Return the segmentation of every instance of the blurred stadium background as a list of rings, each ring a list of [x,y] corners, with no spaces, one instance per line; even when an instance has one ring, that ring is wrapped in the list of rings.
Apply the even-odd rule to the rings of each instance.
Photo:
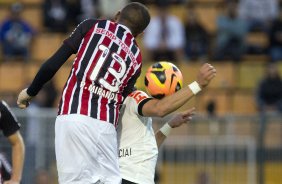
[[[210,85],[208,90],[198,95],[194,98],[181,109],[193,106],[197,108],[197,114],[190,124],[174,130],[161,149],[157,168],[158,184],[181,184],[185,183],[194,184],[282,184],[282,116],[278,113],[260,113],[257,109],[255,98],[256,88],[265,73],[265,69],[269,61],[269,56],[265,54],[246,54],[241,62],[223,61],[208,61],[216,67],[218,75]],[[21,0],[24,6],[23,17],[35,28],[37,32],[32,45],[29,62],[16,61],[10,62],[4,62],[0,54],[0,98],[9,102],[22,125],[21,131],[26,143],[26,158],[24,172],[23,184],[35,184],[36,177],[45,177],[49,178],[47,183],[57,183],[55,164],[54,145],[54,124],[56,113],[56,107],[50,108],[32,108],[24,112],[14,107],[17,93],[31,81],[40,66],[56,49],[70,33],[55,33],[45,30],[42,21],[42,0]],[[202,22],[211,35],[216,31],[216,18],[221,10],[221,5],[225,0],[189,0],[194,2],[196,10]],[[184,76],[184,86],[193,81],[201,63],[190,61],[177,63]],[[60,92],[70,71],[72,57],[69,62],[67,62],[55,76],[54,81],[56,89]],[[247,41],[264,46],[268,45],[267,36],[262,32],[248,33]],[[0,0],[0,23],[8,13],[10,4],[16,1],[10,0]],[[186,9],[182,4],[177,3],[170,6],[170,12],[182,19]],[[138,88],[144,89],[143,80],[146,69],[153,61],[144,60],[143,72],[137,83]],[[0,140],[0,150],[9,155],[11,150],[6,140],[1,135]],[[155,119],[155,128],[159,128],[166,119]],[[154,16],[155,6],[151,3],[147,4]],[[277,62],[279,71],[282,76],[282,62]],[[141,38],[138,43],[143,47]],[[58,94],[56,102],[60,99]]]

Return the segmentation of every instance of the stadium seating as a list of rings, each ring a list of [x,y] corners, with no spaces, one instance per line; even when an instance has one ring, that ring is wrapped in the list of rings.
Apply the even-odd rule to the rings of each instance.
[[[39,62],[40,63],[46,60],[47,59],[59,48],[63,41],[64,37],[64,35],[51,33],[40,33],[42,34],[38,34],[34,41],[33,47],[32,50],[32,56],[34,60]]]
[[[71,66],[67,64],[66,64],[61,68],[60,69],[60,70],[56,73],[54,77],[55,81],[56,88],[60,91],[62,91],[63,88],[66,82],[71,70]]]
[[[255,45],[260,47],[262,48],[266,48],[268,46],[269,42],[267,35],[265,32],[250,32],[249,34],[248,32],[246,43],[247,41],[247,44]]]
[[[224,89],[228,89],[233,88],[236,84],[236,73],[237,68],[236,64],[230,61],[222,61],[218,63],[210,63],[215,67],[217,71],[217,75],[215,79],[210,83],[209,88],[214,88],[219,89],[217,88]]]
[[[43,23],[42,10],[36,7],[35,8],[33,7],[28,7],[26,8],[25,8],[22,14],[23,19],[25,20],[32,25],[33,28],[38,32],[42,31],[43,29]]]
[[[25,73],[24,69],[23,64],[19,63],[2,63],[0,66],[0,92],[17,91],[24,87],[25,83]]]
[[[266,147],[272,149],[280,146],[282,143],[281,134],[282,136],[281,121],[280,123],[277,119],[276,121],[273,121],[267,125],[265,137],[265,143]]]
[[[25,77],[26,81],[32,81],[34,78],[40,67],[40,65],[36,63],[35,64],[33,63],[29,63],[23,66],[25,67],[24,71],[25,69]]]
[[[41,5],[41,2],[37,0],[21,0],[22,3],[28,4],[39,5],[37,6]]]
[[[236,90],[232,96],[233,98],[231,102],[232,104],[232,113],[244,115],[253,114],[257,112],[256,108],[255,99],[255,91],[251,90]]]
[[[205,91],[200,94],[196,96],[196,107],[198,111],[207,113],[207,106],[210,101],[214,101],[214,102],[216,106],[215,112],[217,115],[221,115],[229,113],[232,111],[232,103],[230,103],[232,99],[230,95],[228,90],[212,90],[208,89],[210,90]]]
[[[240,88],[247,89],[253,89],[257,86],[265,71],[265,63],[257,62],[243,62],[238,65],[237,78],[237,85],[236,87],[240,89]]]
[[[4,22],[3,21],[7,16],[9,12],[10,11],[6,8],[0,8],[0,23]]]

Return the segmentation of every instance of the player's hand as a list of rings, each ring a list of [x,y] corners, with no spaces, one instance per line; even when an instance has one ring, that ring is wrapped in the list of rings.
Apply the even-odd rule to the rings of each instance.
[[[216,70],[211,64],[207,63],[206,63],[204,64],[203,64],[198,73],[197,77],[197,81],[201,88],[203,88],[207,86],[210,82],[216,75]]]
[[[23,90],[22,90],[18,96],[17,103],[18,107],[22,109],[24,109],[28,107],[30,103],[30,100],[33,98],[27,94],[27,88]]]
[[[19,181],[9,180],[8,181],[4,181],[4,183],[2,184],[20,184],[20,182]]]
[[[181,126],[182,124],[190,122],[192,119],[192,117],[195,113],[195,108],[193,108],[195,107],[191,108],[185,111],[181,112],[178,113],[174,115],[174,117],[167,123],[169,124],[171,128],[175,128]]]

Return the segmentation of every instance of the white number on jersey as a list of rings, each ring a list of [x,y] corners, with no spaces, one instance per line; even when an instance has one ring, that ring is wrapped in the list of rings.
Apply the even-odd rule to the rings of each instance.
[[[126,70],[126,64],[124,60],[116,53],[112,53],[111,56],[114,62],[118,62],[120,66],[120,70],[118,71],[112,67],[109,67],[103,79],[102,76],[99,80],[99,83],[103,85],[104,87],[110,91],[115,92],[117,92],[119,87],[121,83],[121,79],[124,77]],[[110,52],[109,48],[103,45],[99,45],[99,47],[98,47],[102,52],[102,53],[98,60],[96,65],[93,70],[90,76],[91,81],[95,81],[99,72]],[[105,78],[109,72],[114,78],[115,78],[113,84],[110,84]]]

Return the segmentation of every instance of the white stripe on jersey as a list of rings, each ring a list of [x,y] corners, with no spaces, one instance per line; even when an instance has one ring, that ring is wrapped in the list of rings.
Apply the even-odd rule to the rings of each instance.
[[[77,86],[77,81],[74,86],[73,87],[73,88],[70,100],[69,99],[69,103],[68,114],[70,114],[71,110],[71,103],[73,100],[74,94],[76,90],[75,90]]]
[[[134,56],[136,59],[139,53],[140,53],[140,49],[137,49],[137,51],[135,55]],[[123,82],[124,82],[125,79],[127,79],[127,77],[125,77],[120,81]],[[128,75],[130,71],[131,70],[127,70],[127,73],[124,75]],[[135,74],[137,70],[135,70],[134,72],[133,70],[132,76]],[[133,62],[131,62],[129,67],[131,67],[133,64]],[[133,42],[134,43],[132,40],[132,46],[131,45],[130,50],[133,45],[134,45]],[[141,64],[142,63],[138,64],[141,65]],[[123,87],[126,88],[126,86]],[[128,56],[129,58],[129,55]]]
[[[126,34],[131,32],[128,30],[126,30],[123,34],[123,36],[121,40],[124,44],[125,40],[127,37],[126,35],[128,35]],[[117,26],[117,27],[115,31],[115,35],[117,35],[117,31],[118,31],[120,26]],[[120,53],[122,49],[122,47],[119,47],[117,51],[117,53]],[[124,59],[125,61],[128,56],[129,56],[124,50],[125,54],[125,59]],[[108,119],[110,117],[109,113],[111,112],[107,111],[107,115]],[[117,122],[116,119],[118,117],[114,116],[114,122]],[[113,61],[110,66],[113,67],[115,63]],[[109,103],[108,103],[105,105],[109,108],[107,109],[111,109],[109,107]],[[108,77],[109,73],[107,73],[106,75],[106,79]],[[120,45],[116,42],[114,42],[118,45]],[[132,43],[134,42],[132,41],[131,41]]]
[[[101,109],[101,104],[102,96],[99,96],[97,102],[98,100],[97,106],[98,104],[97,113],[97,119],[100,119]],[[110,25],[110,22],[107,22],[106,28],[105,28],[107,31]],[[111,42],[109,45],[112,45],[113,41],[112,43],[112,39]],[[90,95],[91,93],[91,99],[93,95],[91,92]],[[95,81],[92,81],[92,85],[93,83]],[[107,110],[107,114],[108,116],[108,112]],[[106,37],[106,35],[103,36]],[[101,40],[104,41],[104,40],[105,39]]]
[[[97,42],[97,47],[95,48],[93,52],[86,68],[83,75],[82,81],[85,81],[90,68],[92,64],[92,62],[94,58],[99,50],[98,46],[104,41],[105,35],[103,35],[99,40],[98,44]],[[79,92],[79,98],[78,103],[77,112],[80,113],[82,100],[82,96],[84,91],[82,88]],[[96,33],[95,31],[98,26],[98,22],[95,26],[95,27],[90,38],[86,48],[88,48],[88,47],[91,42],[93,37]],[[109,29],[108,28],[110,24],[110,23],[108,20],[107,23],[105,27],[105,29]],[[87,112],[91,112],[91,107],[91,106],[88,106],[88,109],[90,109],[90,111]],[[89,92],[90,94],[92,93],[90,92]],[[88,115],[90,115],[89,113]],[[92,82],[93,84],[93,81]],[[89,96],[90,98],[90,95]]]
[[[65,98],[66,93],[68,88],[69,88],[69,84],[74,74],[73,70],[75,69],[73,67],[71,73],[71,74],[68,80],[67,81],[66,86],[63,91],[61,99],[62,99],[62,104],[60,108],[61,108],[61,112],[58,113],[61,114],[62,114],[64,109],[65,101],[66,101]],[[79,51],[80,50],[83,44],[82,43],[84,42],[84,38],[83,38],[79,47]],[[77,55],[73,62],[73,64],[76,62],[77,58]],[[69,106],[71,102],[70,100],[68,106]]]

